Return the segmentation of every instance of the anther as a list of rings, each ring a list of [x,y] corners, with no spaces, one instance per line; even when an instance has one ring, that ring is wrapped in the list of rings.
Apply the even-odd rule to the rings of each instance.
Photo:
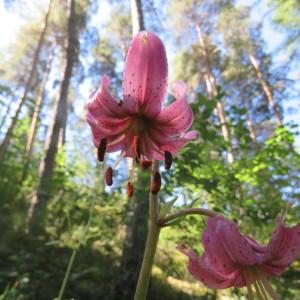
[[[145,170],[149,168],[152,164],[152,161],[150,160],[141,160],[140,163],[142,169]]]
[[[98,148],[97,154],[99,162],[103,162],[104,161],[104,157],[106,150],[107,144],[107,140],[106,138],[102,138],[100,142]]]
[[[165,169],[168,170],[171,168],[172,162],[172,156],[171,152],[167,151],[164,152],[165,160]]]
[[[107,186],[111,186],[113,183],[113,169],[110,167],[108,167],[105,174],[105,181]]]
[[[151,192],[154,196],[155,195],[159,192],[161,185],[161,176],[159,172],[156,172],[153,177],[151,185]]]
[[[129,198],[131,198],[133,194],[133,190],[134,192],[133,188],[133,184],[130,182],[128,182],[127,185],[127,194]]]

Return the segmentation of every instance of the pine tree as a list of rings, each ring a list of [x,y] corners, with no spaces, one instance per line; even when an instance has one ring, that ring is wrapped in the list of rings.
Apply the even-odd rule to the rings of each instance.
[[[52,121],[49,128],[45,144],[45,154],[41,161],[39,171],[40,177],[38,186],[35,194],[32,199],[28,212],[29,230],[32,232],[39,229],[41,225],[41,219],[45,205],[49,197],[49,193],[51,186],[51,179],[55,165],[55,159],[59,143],[65,141],[65,132],[67,116],[67,100],[69,87],[74,65],[77,59],[78,53],[78,47],[79,19],[76,13],[76,4],[75,0],[71,0],[67,1],[68,17],[65,56],[63,59],[63,73],[59,93],[55,101]]]
[[[198,59],[202,62],[203,69],[198,71],[203,74],[203,79],[205,83],[207,93],[210,98],[218,97],[217,86],[217,78],[214,69],[213,63],[214,59],[213,57],[217,50],[212,41],[211,37],[211,33],[214,29],[213,23],[221,7],[226,6],[228,1],[217,1],[213,3],[204,0],[196,2],[192,0],[183,2],[177,1],[171,1],[169,9],[171,13],[172,23],[173,27],[185,26],[187,30],[193,29],[193,34],[190,43],[193,44],[198,40],[199,50],[199,55]],[[227,119],[223,102],[218,98],[215,112],[220,124],[222,134],[227,144],[227,161],[231,164],[234,160],[232,145],[232,139],[229,125]],[[186,33],[187,32],[178,31],[184,38]]]
[[[11,123],[8,128],[4,138],[0,146],[0,159],[2,159],[9,145],[20,113],[23,106],[26,101],[34,80],[38,64],[39,64],[40,54],[43,46],[48,25],[49,16],[50,16],[52,0],[50,0],[47,9],[46,14],[44,20],[43,28],[40,34],[39,38],[34,54],[31,65],[31,68],[27,80],[23,94],[18,103],[17,108],[12,119]]]

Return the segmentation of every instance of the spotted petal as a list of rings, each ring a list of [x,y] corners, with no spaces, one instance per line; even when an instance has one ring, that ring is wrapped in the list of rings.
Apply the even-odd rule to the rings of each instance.
[[[188,249],[184,246],[181,245],[176,248],[189,257],[188,269],[193,276],[197,279],[202,282],[209,287],[214,288],[227,288],[233,286],[235,282],[240,275],[240,270],[236,269],[231,272],[226,271],[223,269],[218,269],[213,265],[211,260],[209,256],[205,253],[202,257],[198,257],[192,249]]]
[[[284,271],[286,267],[290,265],[300,253],[300,224],[290,228],[285,226],[281,216],[277,221],[277,225],[274,233],[269,243],[266,248],[266,252],[263,259],[264,261],[264,268],[269,274],[274,275],[280,275]]]
[[[178,80],[173,86],[173,92],[177,100],[165,108],[161,111],[157,118],[157,126],[168,135],[177,135],[184,132],[189,129],[192,124],[193,120],[193,113],[191,109],[186,100],[186,94],[187,88],[184,82]]]
[[[230,264],[232,268],[235,264],[250,266],[259,263],[260,256],[256,252],[248,241],[246,237],[241,234],[238,229],[236,224],[233,222],[228,220],[221,216],[217,216],[210,219],[209,220],[206,228],[202,236],[202,240],[204,244],[205,250],[209,253],[211,251],[225,263],[223,264]]]
[[[163,44],[159,38],[154,34],[150,32],[139,32],[134,38],[129,49],[126,59],[123,82],[123,88],[124,100],[133,103],[136,108],[136,113],[142,113],[149,117],[154,117],[159,114],[166,91],[167,81],[167,62],[165,49]]]
[[[129,110],[130,112],[130,107],[123,103],[118,102],[114,97],[110,95],[108,91],[109,83],[109,79],[107,76],[103,76],[100,87],[88,105],[87,121],[91,127],[93,135],[93,140],[96,147],[98,147],[101,139],[107,138],[109,143],[124,132],[130,124],[130,119],[128,116]],[[109,150],[112,147],[108,147]]]

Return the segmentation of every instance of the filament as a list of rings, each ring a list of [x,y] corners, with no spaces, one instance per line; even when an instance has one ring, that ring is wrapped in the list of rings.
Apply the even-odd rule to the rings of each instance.
[[[261,281],[261,282],[265,289],[271,297],[271,298],[275,300],[279,300],[279,298],[275,291],[269,282],[264,274],[261,270],[257,270],[258,275]]]
[[[254,295],[252,290],[251,281],[249,277],[246,269],[244,269],[243,272],[244,277],[246,284],[248,295],[249,300],[254,300]]]

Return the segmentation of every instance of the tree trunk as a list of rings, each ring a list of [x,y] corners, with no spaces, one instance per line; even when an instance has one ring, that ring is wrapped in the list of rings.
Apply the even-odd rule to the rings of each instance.
[[[54,49],[50,55],[45,71],[44,76],[35,105],[33,114],[30,128],[26,146],[26,161],[24,167],[22,178],[23,181],[27,176],[27,173],[29,165],[31,161],[32,156],[33,146],[35,140],[38,127],[40,112],[42,107],[44,96],[45,98],[46,85],[48,81],[49,76],[54,55]]]
[[[27,81],[26,84],[24,92],[18,104],[17,108],[13,117],[10,125],[0,146],[0,160],[4,158],[3,157],[10,143],[12,135],[22,108],[27,98],[27,96],[31,88],[32,83],[36,73],[37,66],[39,62],[39,58],[42,47],[44,43],[44,39],[47,31],[49,17],[51,9],[52,0],[50,0],[48,6],[44,21],[43,28],[43,29],[40,35],[37,46],[35,50],[33,59],[32,63],[32,67]]]
[[[197,24],[196,28],[200,45],[204,51],[205,69],[205,73],[204,77],[206,85],[207,90],[209,97],[217,97],[217,90],[216,79],[213,73],[210,59],[205,40],[202,35],[200,26]],[[234,159],[231,140],[231,134],[229,129],[223,104],[219,99],[216,107],[216,114],[219,120],[221,127],[222,134],[224,138],[228,145],[227,154],[227,159],[229,163],[233,163]]]
[[[247,111],[246,117],[247,121],[247,125],[249,129],[251,139],[254,144],[258,143],[257,142],[257,136],[256,129],[250,116],[248,112]]]
[[[280,110],[273,97],[273,95],[270,87],[268,83],[264,78],[259,65],[256,58],[253,53],[249,51],[248,56],[252,66],[254,69],[256,73],[261,85],[267,100],[269,104],[272,108],[274,112],[276,120],[278,124],[278,125],[283,126],[283,122]]]
[[[136,182],[134,184],[135,188],[133,197],[129,199],[130,203],[126,218],[126,234],[123,245],[123,251],[120,268],[121,270],[119,278],[116,278],[116,283],[114,295],[114,300],[124,300],[133,299],[143,256],[146,241],[147,233],[148,203],[148,192],[147,187],[149,183],[149,173],[138,170]],[[141,4],[141,0],[131,0],[132,30],[133,35],[137,34],[140,31],[145,30],[144,25],[142,8]],[[128,158],[128,169],[132,169],[133,160]]]
[[[66,125],[67,109],[67,100],[68,90],[72,73],[72,71],[75,60],[77,41],[77,37],[75,7],[75,0],[69,0],[68,14],[67,41],[66,54],[63,75],[57,100],[55,102],[54,115],[52,123],[49,127],[47,137],[45,144],[45,155],[40,164],[39,175],[40,173],[40,181],[36,193],[32,199],[28,212],[29,230],[32,232],[41,226],[41,219],[45,205],[48,199],[51,186],[51,179],[55,165],[55,159],[58,148],[60,134],[64,129]]]
[[[131,6],[132,24],[132,30],[133,36],[137,34],[139,32],[145,30],[144,23],[144,19],[143,15],[142,6],[141,0],[131,0]]]
[[[1,129],[5,123],[9,115],[13,104],[18,98],[17,94],[20,87],[22,85],[23,77],[20,77],[17,84],[14,88],[14,92],[15,91],[12,96],[10,101],[9,102],[7,106],[7,108],[2,120],[1,119],[0,127],[0,131]]]
[[[251,112],[252,104],[251,100],[243,100],[243,102],[244,106],[247,111],[246,116],[246,120],[248,128],[250,133],[250,137],[253,143],[253,144],[257,146],[257,132],[253,121],[251,116]]]

